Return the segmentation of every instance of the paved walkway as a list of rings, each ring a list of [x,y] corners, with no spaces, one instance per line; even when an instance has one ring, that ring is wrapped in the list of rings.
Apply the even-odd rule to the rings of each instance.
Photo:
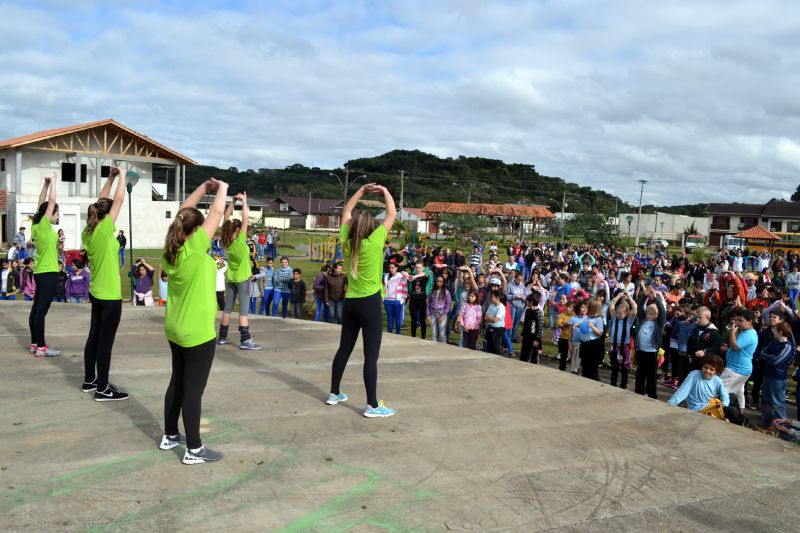
[[[339,337],[336,326],[257,317],[251,325],[256,339],[270,348],[260,352],[242,352],[231,345],[219,348],[204,400],[203,436],[209,446],[223,450],[226,458],[213,465],[185,466],[180,463],[181,450],[159,451],[156,446],[162,431],[163,393],[169,380],[170,360],[161,329],[162,310],[125,308],[112,363],[112,381],[133,394],[128,402],[96,403],[78,390],[83,376],[82,350],[89,324],[89,306],[54,305],[48,317],[48,341],[65,351],[61,358],[37,360],[26,354],[28,304],[3,302],[0,324],[0,523],[5,530],[48,531],[193,530],[222,531],[666,531],[796,531],[800,518],[800,450],[778,440],[556,370],[444,345],[433,354],[428,341],[385,335],[381,357],[379,395],[400,411],[393,419],[363,419],[362,355],[356,351],[343,383],[353,401],[336,407],[326,407],[330,362]]]

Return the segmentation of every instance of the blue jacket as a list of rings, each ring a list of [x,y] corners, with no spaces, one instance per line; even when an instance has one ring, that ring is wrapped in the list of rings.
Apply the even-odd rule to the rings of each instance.
[[[794,357],[794,346],[790,341],[784,342],[774,340],[762,350],[759,357],[764,366],[764,379],[785,380],[787,376],[788,369]]]

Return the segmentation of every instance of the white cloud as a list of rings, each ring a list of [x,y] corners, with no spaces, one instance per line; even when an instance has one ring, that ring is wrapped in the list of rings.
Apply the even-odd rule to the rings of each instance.
[[[244,168],[274,167],[299,162],[313,166],[336,166],[351,158],[378,154],[394,148],[420,148],[444,156],[482,156],[535,164],[538,171],[614,193],[631,202],[638,200],[638,178],[648,178],[644,201],[665,204],[786,197],[799,180],[800,101],[795,94],[800,82],[800,5],[790,0],[732,1],[723,6],[712,0],[659,3],[622,1],[488,2],[460,0],[326,3],[310,0],[302,2],[248,3],[227,10],[195,2],[190,8],[164,7],[159,2],[84,5],[78,13],[59,0],[2,7],[0,60],[5,72],[0,91],[0,138],[110,116],[202,162]]]

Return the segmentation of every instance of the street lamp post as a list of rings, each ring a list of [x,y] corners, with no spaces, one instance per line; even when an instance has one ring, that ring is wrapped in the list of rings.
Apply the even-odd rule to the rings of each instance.
[[[488,184],[470,181],[467,186],[461,184],[456,182],[452,182],[452,185],[460,188],[464,193],[467,197],[467,204],[471,204],[471,195],[475,192],[480,188],[485,189],[489,188]]]
[[[130,258],[129,263],[133,269],[134,261],[134,246],[132,220],[132,196],[131,194],[134,187],[140,178],[138,173],[132,171],[126,173],[126,184],[125,184],[128,195],[129,217],[129,241],[130,245],[129,249],[130,253]],[[131,280],[131,301],[135,303],[134,297],[134,290],[135,286],[132,269],[128,274]]]
[[[647,182],[647,180],[641,179],[637,181],[639,181],[641,185],[638,213],[637,224],[637,233],[635,242],[635,246],[638,248],[639,244],[640,232],[640,226],[642,207],[643,190],[644,186]]]
[[[660,222],[660,230],[661,230],[660,234],[660,238],[663,239],[663,231],[664,221]]]
[[[634,216],[629,214],[625,217],[628,224],[628,233],[626,243],[627,246],[631,245],[630,244],[630,238],[631,226]]]
[[[349,179],[349,169],[345,169],[345,177],[343,181],[341,177],[334,173],[329,173],[329,176],[336,177],[340,184],[343,188],[343,194],[344,202],[346,205],[349,190],[349,186],[355,184],[359,179],[363,179],[367,177],[366,174],[357,177],[351,182]]]

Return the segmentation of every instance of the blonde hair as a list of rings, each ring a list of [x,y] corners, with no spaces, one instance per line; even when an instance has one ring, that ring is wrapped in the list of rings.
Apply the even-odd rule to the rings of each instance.
[[[601,299],[597,298],[592,298],[588,304],[588,310],[587,315],[592,318],[594,318],[602,316],[602,311],[603,303]]]
[[[350,260],[350,275],[355,280],[358,276],[358,261],[362,240],[370,235],[377,227],[378,223],[369,212],[362,210],[355,210],[353,213],[348,233],[348,241]]]
[[[165,240],[164,253],[164,257],[169,265],[173,265],[183,245],[187,239],[197,228],[203,224],[204,220],[203,214],[195,208],[189,207],[181,209],[176,216],[168,229]]]
[[[89,205],[87,211],[87,223],[85,231],[88,235],[92,234],[96,227],[105,217],[109,213],[113,203],[110,198],[100,198],[94,203]]]

